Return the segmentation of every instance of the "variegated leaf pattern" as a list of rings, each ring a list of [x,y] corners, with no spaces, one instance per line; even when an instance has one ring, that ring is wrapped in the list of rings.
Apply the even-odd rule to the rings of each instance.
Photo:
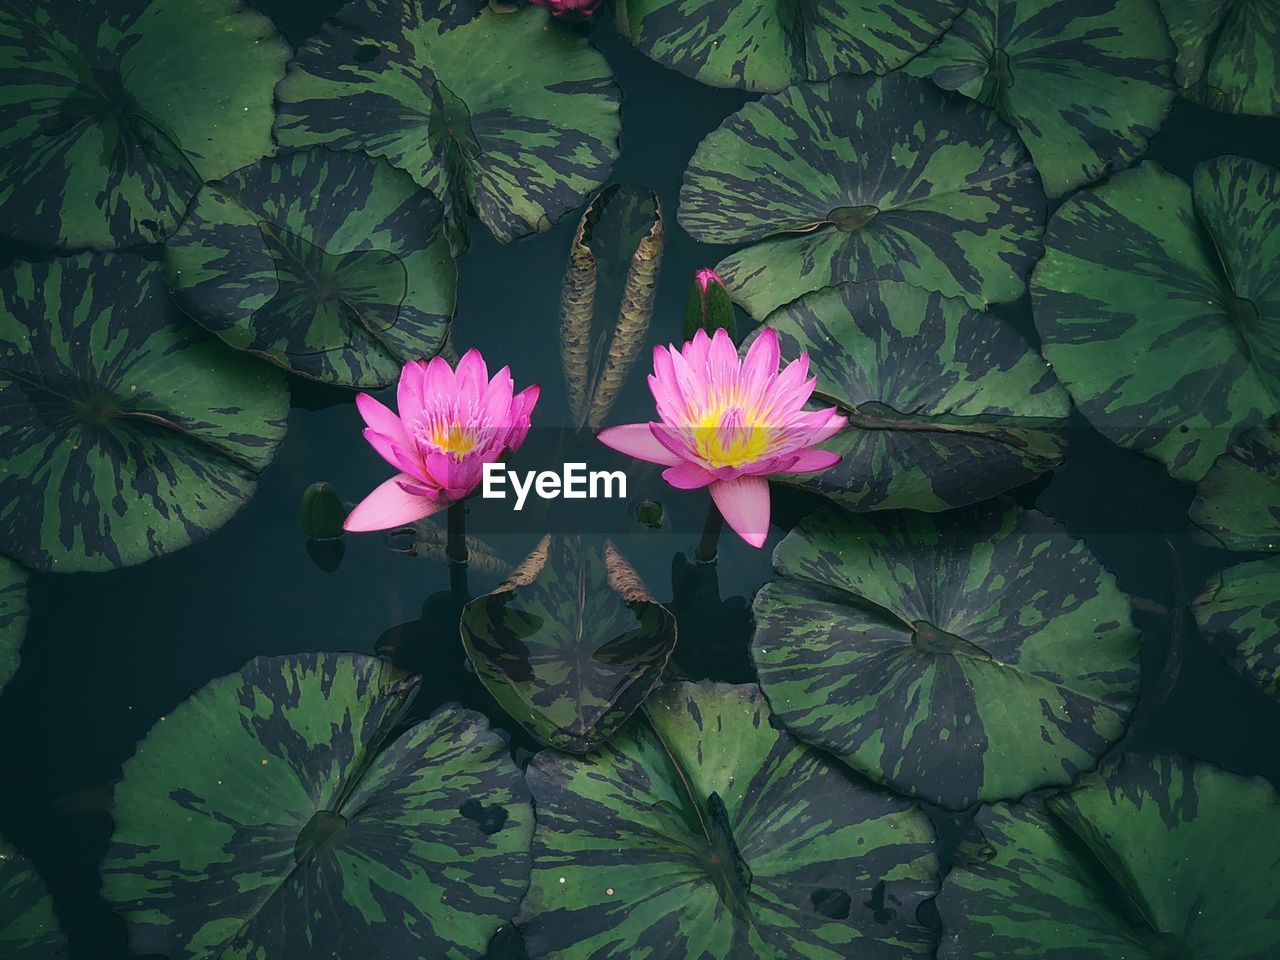
[[[270,462],[285,431],[289,396],[282,374],[267,365],[231,350],[183,316],[167,294],[161,265],[136,255],[104,253],[16,265],[0,275],[0,459],[10,468],[0,475],[0,540],[6,552],[32,569],[60,571],[98,570],[138,563],[189,545],[223,524],[253,494],[260,471]]]
[[[679,221],[696,240],[722,244],[750,244],[715,267],[733,297],[757,319],[811,291],[846,281],[903,280],[932,291],[965,298],[974,307],[1017,299],[1025,290],[1025,277],[1039,254],[1046,205],[1039,177],[1017,133],[985,105],[950,97],[927,81],[896,73],[885,77],[838,77],[828,82],[798,84],[743,107],[701,142],[686,172],[680,196]]]
[[[1050,222],[1044,256],[1031,282],[1034,312],[1045,355],[1083,413],[1107,438],[1160,460],[1175,478],[1197,481],[1240,432],[1280,411],[1280,170],[1253,160],[1227,156],[1197,165],[1191,186],[1151,162],[1119,174],[1095,189],[1082,191],[1063,204]]]
[[[801,745],[775,723],[764,698],[755,685],[677,683],[660,689],[645,703],[645,720],[636,719],[596,752],[581,758],[551,751],[538,754],[525,772],[537,808],[532,882],[519,916],[530,957],[566,960],[647,957],[740,960],[841,960],[852,956],[874,960],[931,956],[935,934],[916,917],[916,908],[938,888],[934,830],[917,806],[853,779],[815,751]]]
[[[545,745],[582,754],[604,741],[630,717],[659,682],[676,643],[676,618],[650,595],[635,572],[610,541],[595,543],[578,536],[546,536],[500,588],[467,604],[461,619],[462,644],[480,679],[502,708]]]
[[[1172,79],[1174,48],[1164,28],[1157,0],[970,0],[965,11],[942,40],[906,66],[906,71],[991,106],[1016,128],[1027,145],[1051,197],[1060,196],[1126,166],[1141,155],[1169,112],[1175,93]]]
[[[19,665],[21,645],[25,636],[29,614],[26,596],[27,573],[20,565],[0,555],[0,693],[12,678]]]
[[[28,860],[6,841],[0,837],[0,956],[8,960],[61,960],[67,956],[66,942],[54,913],[51,899],[43,883]]]
[[[855,516],[832,509],[807,517],[774,550],[775,580],[762,587],[754,602],[756,630],[751,649],[762,686],[779,717],[796,736],[837,756],[856,770],[907,794],[955,809],[1071,782],[1123,734],[1139,690],[1139,633],[1131,623],[1128,600],[1087,548],[1050,519],[1001,500],[939,515],[908,512]]]
[[[1189,510],[1190,519],[1204,532],[1197,537],[1208,543],[1241,552],[1280,552],[1280,419],[1273,419],[1245,432],[1217,459],[1197,485],[1195,498]]]
[[[3,0],[0,4],[0,231],[23,240],[62,247],[107,249],[160,241],[172,230],[203,180],[218,178],[272,152],[272,90],[284,73],[289,50],[267,18],[237,0],[85,0],[45,3]]]
[[[183,310],[232,346],[260,355],[296,373],[325,382],[354,387],[383,387],[395,381],[406,360],[433,356],[443,343],[455,302],[456,271],[444,231],[442,205],[402,170],[363,154],[316,148],[261,162],[204,187],[166,247],[166,270],[172,292]]]
[[[385,157],[442,200],[455,251],[465,247],[467,214],[472,209],[495,237],[504,242],[546,229],[607,179],[618,150],[620,93],[604,58],[570,26],[550,22],[547,11],[523,5],[503,13],[484,0],[353,0],[300,49],[277,93],[276,137],[284,147],[322,145]]]
[[[1192,606],[1192,611],[1203,637],[1218,650],[1237,672],[1248,679],[1268,695],[1280,701],[1280,558],[1273,557],[1230,567],[1204,585]]]
[[[1275,789],[1263,779],[1239,777],[1206,763],[1180,757],[1124,755],[1071,790],[1048,800],[983,808],[976,819],[937,900],[944,932],[938,960],[1137,960],[1141,958],[1195,958],[1199,960],[1270,960],[1280,952],[1280,807]]]
[[[620,32],[653,60],[709,85],[777,92],[797,80],[827,80],[839,73],[886,73],[902,65],[945,31],[964,7],[964,0],[809,0],[803,4],[788,0],[616,0],[614,20]]]
[[[480,957],[494,931],[511,916],[527,882],[532,818],[527,791],[503,741],[477,712],[445,707],[396,737],[398,720],[419,682],[375,658],[340,653],[251,660],[239,673],[212,681],[155,726],[125,765],[114,803],[115,832],[102,870],[104,894],[129,925],[133,951],[185,958],[248,960],[329,957],[346,960],[369,957]]]
[[[982,501],[1028,481],[1062,463],[1070,401],[1050,369],[1017,332],[995,316],[974,311],[963,302],[899,282],[846,283],[811,293],[771,314],[764,325],[777,331],[784,358],[808,351],[811,370],[818,378],[816,403],[835,403],[849,419],[849,426],[825,445],[843,455],[840,463],[820,473],[798,476],[789,481],[824,494],[847,508],[860,511],[903,508],[938,511]]]
[[[1233,113],[1280,117],[1280,0],[1160,0],[1170,33],[1178,49],[1176,79],[1184,96],[1212,109]]]

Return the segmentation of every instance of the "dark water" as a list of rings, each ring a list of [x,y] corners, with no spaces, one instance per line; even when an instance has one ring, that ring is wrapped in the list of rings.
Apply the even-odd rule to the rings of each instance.
[[[31,577],[32,618],[21,669],[0,700],[0,831],[32,859],[50,889],[76,959],[105,960],[127,956],[124,929],[99,896],[97,868],[110,835],[109,791],[139,737],[195,689],[258,655],[334,650],[388,650],[429,674],[417,713],[455,699],[489,712],[497,725],[512,728],[467,671],[447,600],[448,574],[441,564],[394,555],[380,535],[348,536],[340,569],[325,574],[309,558],[295,519],[299,497],[309,482],[327,479],[354,500],[385,478],[385,466],[362,441],[350,393],[294,382],[289,434],[251,503],[208,541],[140,567],[102,574]],[[1186,509],[1193,491],[1169,478],[1158,464],[1113,446],[1078,422],[1068,464],[1051,479],[1017,494],[1083,537],[1129,593],[1167,606],[1176,602],[1222,564],[1221,556],[1186,542]],[[623,147],[613,180],[649,186],[660,195],[667,220],[667,246],[651,341],[675,339],[691,272],[720,260],[722,251],[696,243],[675,223],[676,197],[685,164],[700,139],[749,98],[738,92],[713,90],[659,67],[630,48],[604,21],[593,30],[625,93]],[[512,363],[518,384],[541,382],[540,423],[567,414],[556,338],[560,281],[576,219],[570,216],[546,234],[503,247],[479,228],[460,263],[460,301],[452,339],[460,351],[476,346],[494,361]],[[1170,634],[1165,618],[1138,614],[1144,633],[1144,700],[1124,747],[1174,750],[1280,783],[1280,709],[1240,679],[1189,630],[1181,650],[1182,671],[1171,692],[1160,689]],[[727,680],[748,680],[746,603],[769,574],[768,552],[783,532],[777,528],[762,552],[726,538],[719,570],[722,594],[743,599],[720,609],[692,610],[681,624],[682,661],[690,670]],[[1233,152],[1272,162],[1280,155],[1279,123],[1209,113],[1180,99],[1148,156],[1185,178],[1200,159]],[[706,500],[665,489],[651,474],[648,484],[670,512],[667,532],[645,536],[619,503],[605,504],[591,523],[627,538],[626,552],[659,599],[669,598],[671,556],[692,549]],[[300,43],[337,4],[258,0],[293,43]],[[521,533],[510,526],[488,539],[510,560],[518,559],[557,519],[530,514]],[[638,370],[611,417],[613,423],[647,419],[651,405]],[[1025,301],[999,311],[1033,340],[1035,335]],[[808,505],[794,496],[775,506],[783,525]],[[937,816],[946,844],[961,818]],[[473,574],[472,590],[487,590],[493,581]],[[513,729],[516,746],[531,746]]]

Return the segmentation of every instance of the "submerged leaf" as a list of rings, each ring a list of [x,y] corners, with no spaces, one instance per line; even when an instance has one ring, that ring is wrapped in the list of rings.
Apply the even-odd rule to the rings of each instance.
[[[43,883],[29,862],[0,837],[0,956],[8,960],[60,960],[67,956],[67,946],[52,907],[52,902]]]
[[[823,960],[888,960],[931,956],[935,934],[916,917],[917,907],[937,890],[938,869],[933,828],[915,805],[851,778],[817,752],[798,743],[774,722],[767,703],[755,685],[677,683],[661,689],[646,702],[644,720],[637,717],[605,745],[584,758],[546,750],[535,757],[526,772],[537,810],[532,881],[518,919],[532,958],[615,960],[638,956],[744,960],[752,958]]]
[[[1123,734],[1139,690],[1139,634],[1131,622],[1127,598],[1086,547],[1048,518],[1000,501],[934,516],[909,512],[858,517],[830,509],[803,520],[775,550],[774,567],[781,578],[765,585],[755,598],[756,629],[752,650],[760,681],[782,721],[800,738],[833,754],[858,771],[905,793],[955,809],[1072,781]]]
[[[1280,701],[1280,558],[1274,557],[1230,567],[1204,585],[1192,606],[1192,611],[1202,634],[1226,659],[1235,671],[1248,679],[1267,695]]]
[[[0,693],[17,671],[20,660],[21,645],[25,637],[29,613],[26,595],[27,576],[25,570],[17,563],[0,556]]]
[[[587,752],[605,740],[630,717],[659,682],[677,640],[674,616],[651,597],[635,573],[609,540],[599,549],[577,537],[547,535],[498,590],[470,602],[462,614],[461,629],[464,648],[484,685],[503,708],[544,744],[577,753]]]
[[[1176,79],[1184,96],[1209,108],[1226,112],[1280,117],[1280,0],[1160,0],[1171,35],[1178,49]]]
[[[1273,419],[1245,432],[1219,457],[1197,485],[1195,498],[1189,510],[1190,519],[1204,532],[1198,539],[1233,551],[1248,552],[1280,552],[1280,418]]]

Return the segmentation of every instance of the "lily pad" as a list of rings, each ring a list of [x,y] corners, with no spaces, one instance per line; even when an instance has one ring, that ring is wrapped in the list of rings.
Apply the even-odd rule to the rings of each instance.
[[[1244,433],[1218,458],[1199,483],[1189,513],[1191,519],[1204,534],[1200,539],[1233,551],[1248,552],[1280,552],[1280,419],[1273,419]]]
[[[1197,165],[1191,186],[1151,162],[1118,174],[1102,186],[1073,195],[1052,218],[1046,238],[1046,252],[1032,279],[1033,307],[1045,355],[1085,416],[1109,439],[1158,459],[1178,479],[1198,481],[1239,432],[1280,412],[1280,287],[1273,281],[1280,270],[1280,169],[1240,157],[1221,157]]]
[[[107,253],[16,265],[0,275],[0,458],[9,468],[0,478],[0,538],[6,552],[30,568],[66,572],[127,566],[182,548],[223,525],[253,493],[260,472],[270,462],[285,431],[289,400],[283,376],[265,364],[231,350],[184,317],[168,296],[161,265],[135,255]]]
[[[53,910],[51,899],[43,883],[29,862],[10,845],[0,837],[0,955],[9,960],[58,960],[66,956],[66,943]]]
[[[527,791],[503,741],[478,713],[448,706],[397,736],[399,719],[419,681],[371,657],[337,653],[254,659],[239,672],[210,682],[154,727],[125,766],[112,811],[116,826],[103,868],[103,893],[128,923],[133,952],[232,960],[315,957],[318,945],[334,960],[410,956],[480,957],[495,930],[510,917],[527,881],[532,818]]]
[[[804,4],[788,0],[758,0],[749,4],[734,0],[617,0],[614,19],[619,31],[655,61],[712,86],[742,88],[754,91],[778,91],[798,80],[826,80],[840,73],[888,73],[934,42],[964,8],[964,0],[810,0]]]
[[[1203,636],[1224,656],[1234,669],[1268,695],[1280,701],[1280,559],[1274,557],[1230,567],[1204,585],[1192,606],[1192,612]]]
[[[893,73],[886,77],[838,77],[826,83],[800,83],[741,108],[700,144],[687,170],[680,195],[679,221],[696,240],[721,244],[750,244],[715,267],[731,294],[757,319],[810,291],[847,281],[902,280],[945,295],[963,297],[976,308],[1021,297],[1026,276],[1040,253],[1046,203],[1038,175],[1018,134],[985,105],[950,97],[925,80]]]
[[[1236,777],[1209,764],[1178,757],[1125,756],[1069,791],[1041,803],[997,805],[980,811],[936,902],[945,930],[938,960],[1038,960],[1049,957],[1094,960],[1153,958],[1212,960],[1269,960],[1280,952],[1280,805],[1274,788],[1260,778]]]
[[[907,72],[986,104],[1011,123],[1026,142],[1050,196],[1057,197],[1131,163],[1143,153],[1171,108],[1175,93],[1172,80],[1174,52],[1156,0],[970,0],[965,12],[941,40],[907,65]]]
[[[1139,632],[1132,626],[1127,598],[1087,548],[1046,516],[998,501],[944,514],[878,514],[858,517],[830,509],[806,518],[774,550],[777,579],[763,586],[754,603],[756,630],[751,648],[761,683],[778,716],[796,736],[831,753],[858,771],[907,794],[955,809],[1071,782],[1123,734],[1139,690]]]
[[[605,740],[630,717],[659,682],[676,643],[676,618],[650,595],[634,571],[609,540],[597,548],[577,537],[547,535],[500,588],[467,604],[460,621],[463,645],[479,678],[501,706],[541,742],[561,750],[584,754]]]
[[[267,18],[236,0],[79,0],[73,3],[0,3],[0,231],[26,241],[58,246],[106,249],[160,241],[173,229],[203,180],[219,178],[272,152],[272,90],[284,73],[289,51]]]
[[[19,665],[21,644],[25,636],[29,613],[26,597],[26,572],[21,566],[0,556],[0,692],[12,678]]]
[[[483,0],[352,0],[299,50],[277,92],[276,138],[285,147],[321,145],[385,157],[444,202],[446,222],[456,251],[465,247],[467,214],[472,209],[498,240],[505,242],[546,229],[607,179],[618,151],[620,93],[603,56],[569,26],[552,22],[546,11],[524,5],[504,13]]]
[[[646,702],[644,714],[595,752],[583,759],[547,750],[535,757],[525,773],[537,807],[532,882],[518,918],[531,957],[564,960],[657,957],[841,960],[854,956],[871,960],[931,956],[934,934],[916,918],[916,908],[937,890],[938,867],[932,826],[917,806],[859,782],[774,724],[764,697],[754,685],[676,683],[661,689]]]
[[[1184,96],[1209,108],[1226,112],[1270,116],[1280,116],[1280,0],[1160,0],[1170,33],[1178,49],[1176,79]]]
[[[318,148],[262,162],[201,188],[186,218],[166,245],[166,269],[171,289],[182,310],[234,347],[254,353],[291,371],[320,381],[354,387],[380,387],[395,382],[406,360],[433,356],[443,343],[455,302],[456,272],[444,232],[442,205],[405,173],[379,158]]]
[[[823,494],[851,510],[910,508],[935,512],[988,499],[1060,465],[1066,444],[1064,428],[1071,402],[1049,368],[1019,334],[997,317],[973,310],[963,302],[899,282],[847,283],[811,293],[771,314],[764,325],[777,331],[786,358],[808,350],[812,372],[818,376],[817,403],[838,405],[850,425],[824,446],[842,454],[842,462],[823,472],[795,477],[791,482]]]

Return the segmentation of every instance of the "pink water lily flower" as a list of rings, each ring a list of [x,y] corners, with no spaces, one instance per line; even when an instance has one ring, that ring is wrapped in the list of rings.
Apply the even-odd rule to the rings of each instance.
[[[554,17],[584,17],[591,14],[602,5],[603,0],[528,0],[532,5],[547,6]]]
[[[507,366],[490,378],[483,356],[473,348],[460,359],[456,372],[443,357],[408,362],[403,368],[397,390],[398,415],[368,394],[360,393],[355,400],[367,427],[362,433],[375,450],[400,472],[374,489],[347,517],[343,527],[350,532],[387,529],[423,519],[470,495],[481,482],[484,463],[497,461],[522,444],[530,428],[530,416],[540,391],[536,384],[513,396],[513,381]]]
[[[752,546],[762,547],[769,527],[770,501],[766,475],[814,472],[829,468],[841,460],[837,454],[812,447],[843,429],[847,420],[832,407],[812,412],[804,409],[816,385],[816,378],[808,379],[809,358],[805,352],[779,372],[780,354],[777,332],[765,328],[740,361],[730,335],[719,328],[711,338],[702,329],[683,347],[657,347],[654,351],[654,373],[647,378],[661,422],[624,425],[603,430],[598,438],[609,447],[634,457],[667,466],[662,477],[673,486],[684,490],[710,486],[710,494],[727,523]]]

